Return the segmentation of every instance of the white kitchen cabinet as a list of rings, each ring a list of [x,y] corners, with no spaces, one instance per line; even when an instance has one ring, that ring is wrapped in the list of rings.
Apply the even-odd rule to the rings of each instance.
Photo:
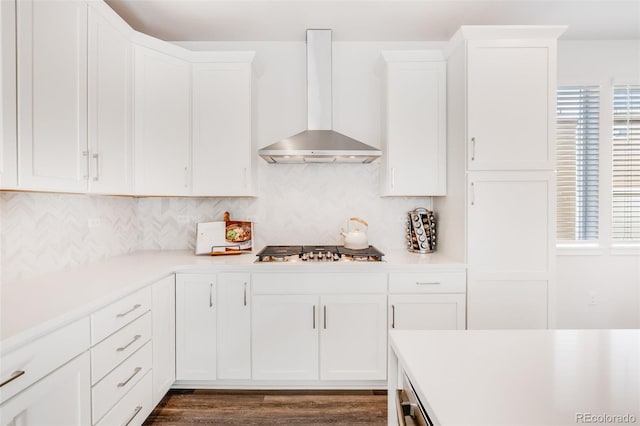
[[[315,380],[319,378],[318,371],[319,328],[318,313],[319,296],[313,295],[282,295],[255,295],[252,300],[253,305],[252,316],[252,379],[257,380]]]
[[[191,151],[191,66],[187,61],[146,47],[135,46],[134,109],[134,183],[135,193],[141,195],[189,195],[191,191],[190,177]]]
[[[216,331],[217,317],[216,284],[217,278],[215,274],[176,274],[176,380],[216,380]]]
[[[423,196],[446,195],[446,64],[440,51],[388,51],[382,53],[385,63],[385,73],[383,89],[383,150],[381,176],[381,194],[387,196]]]
[[[532,40],[469,40],[467,44],[467,121],[469,170],[553,170],[555,162],[555,143],[552,122],[555,118],[555,75],[556,39],[549,38]]]
[[[50,191],[85,192],[87,188],[89,157],[87,142],[87,8],[85,1],[68,1],[54,2],[42,0],[17,1],[17,46],[18,94],[19,172],[19,188]]]
[[[468,247],[469,281],[469,304],[468,315],[470,328],[547,328],[547,288],[552,277],[553,232],[555,189],[553,172],[473,172],[469,174]]]
[[[121,194],[131,194],[133,190],[132,181],[132,69],[133,49],[126,24],[116,25],[105,17],[94,7],[89,7],[88,22],[88,132],[89,178],[88,191],[94,193]]]
[[[152,378],[153,393],[152,400],[154,405],[159,403],[175,381],[176,337],[175,329],[176,325],[175,306],[175,276],[172,275],[152,284],[152,331],[153,353]]]
[[[260,273],[252,275],[252,378],[258,380],[321,380],[325,381],[360,380],[384,380],[386,376],[386,309],[387,275],[378,273]]]
[[[415,294],[389,295],[390,313],[390,328],[397,329],[410,329],[417,330],[431,329],[436,330],[459,329],[465,329],[465,294]]]
[[[558,26],[486,27],[464,26],[452,39],[448,49],[448,157],[447,164],[449,187],[448,197],[434,199],[434,209],[439,215],[439,250],[443,255],[466,262],[468,266],[467,328],[485,328],[553,328],[555,319],[555,247],[555,124],[556,50],[557,38],[567,28]]]
[[[254,194],[255,154],[255,147],[253,143],[252,106],[252,75],[251,62],[253,54],[240,54],[242,62],[202,63],[193,64],[193,171],[192,176],[194,196],[245,196]]]
[[[16,29],[15,12],[16,4],[15,0],[0,1],[0,189],[13,189],[17,187],[17,164],[18,160],[17,151],[17,133],[16,64]]]
[[[228,379],[251,379],[251,306],[250,273],[222,273],[218,275],[217,286],[218,295],[217,340],[217,378],[221,380]]]
[[[325,380],[386,380],[386,354],[387,350],[386,333],[386,295],[327,295],[321,297],[322,312],[320,340],[320,379]]]
[[[85,426],[91,424],[91,415],[90,362],[88,353],[84,352],[80,355],[7,401],[0,406],[0,425],[5,426],[30,425],[66,426]]]

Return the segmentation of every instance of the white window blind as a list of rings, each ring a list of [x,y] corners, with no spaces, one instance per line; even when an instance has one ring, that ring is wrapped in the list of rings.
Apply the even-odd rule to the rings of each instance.
[[[614,86],[613,99],[613,153],[612,224],[612,236],[613,240],[631,241],[636,240],[640,241],[640,86],[625,85],[623,86]]]
[[[595,86],[567,86],[558,88],[557,95],[557,224],[557,239],[563,241],[596,240],[598,235],[599,144],[599,88]]]

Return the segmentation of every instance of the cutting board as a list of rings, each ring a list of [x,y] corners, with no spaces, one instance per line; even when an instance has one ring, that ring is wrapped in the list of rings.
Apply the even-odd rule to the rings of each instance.
[[[225,237],[226,231],[226,221],[216,221],[214,222],[208,222],[198,223],[196,232],[197,234],[197,238],[195,252],[196,255],[201,254],[210,254],[213,252],[225,252],[225,248],[228,244]]]

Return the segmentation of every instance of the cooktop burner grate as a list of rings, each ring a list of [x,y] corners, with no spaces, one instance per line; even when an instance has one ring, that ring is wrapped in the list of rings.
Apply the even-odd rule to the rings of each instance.
[[[278,246],[267,246],[257,253],[257,262],[308,261],[322,261],[326,262],[345,261],[369,261],[371,262],[382,261],[384,254],[371,245],[367,248],[358,250],[348,249],[343,246],[327,245],[300,245],[290,246],[280,245]]]

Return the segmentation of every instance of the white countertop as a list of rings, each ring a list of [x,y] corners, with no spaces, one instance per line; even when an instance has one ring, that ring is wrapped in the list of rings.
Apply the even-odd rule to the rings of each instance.
[[[254,264],[256,252],[232,256],[195,256],[192,251],[180,250],[176,251],[142,251],[103,260],[99,262],[49,273],[36,278],[14,282],[3,282],[0,287],[0,353],[4,353],[54,329],[90,313],[103,306],[175,272],[201,272],[234,271],[257,272],[376,272],[409,271],[458,268],[466,266],[458,262],[452,262],[436,253],[425,255],[402,252],[387,254],[384,262],[369,263],[363,262],[272,263]]]
[[[614,417],[609,417],[608,421],[587,421],[585,416],[634,416],[636,424],[640,423],[640,330],[498,330],[446,331],[390,331],[390,342],[423,404],[438,425],[510,425],[572,425],[584,423],[616,424]]]

